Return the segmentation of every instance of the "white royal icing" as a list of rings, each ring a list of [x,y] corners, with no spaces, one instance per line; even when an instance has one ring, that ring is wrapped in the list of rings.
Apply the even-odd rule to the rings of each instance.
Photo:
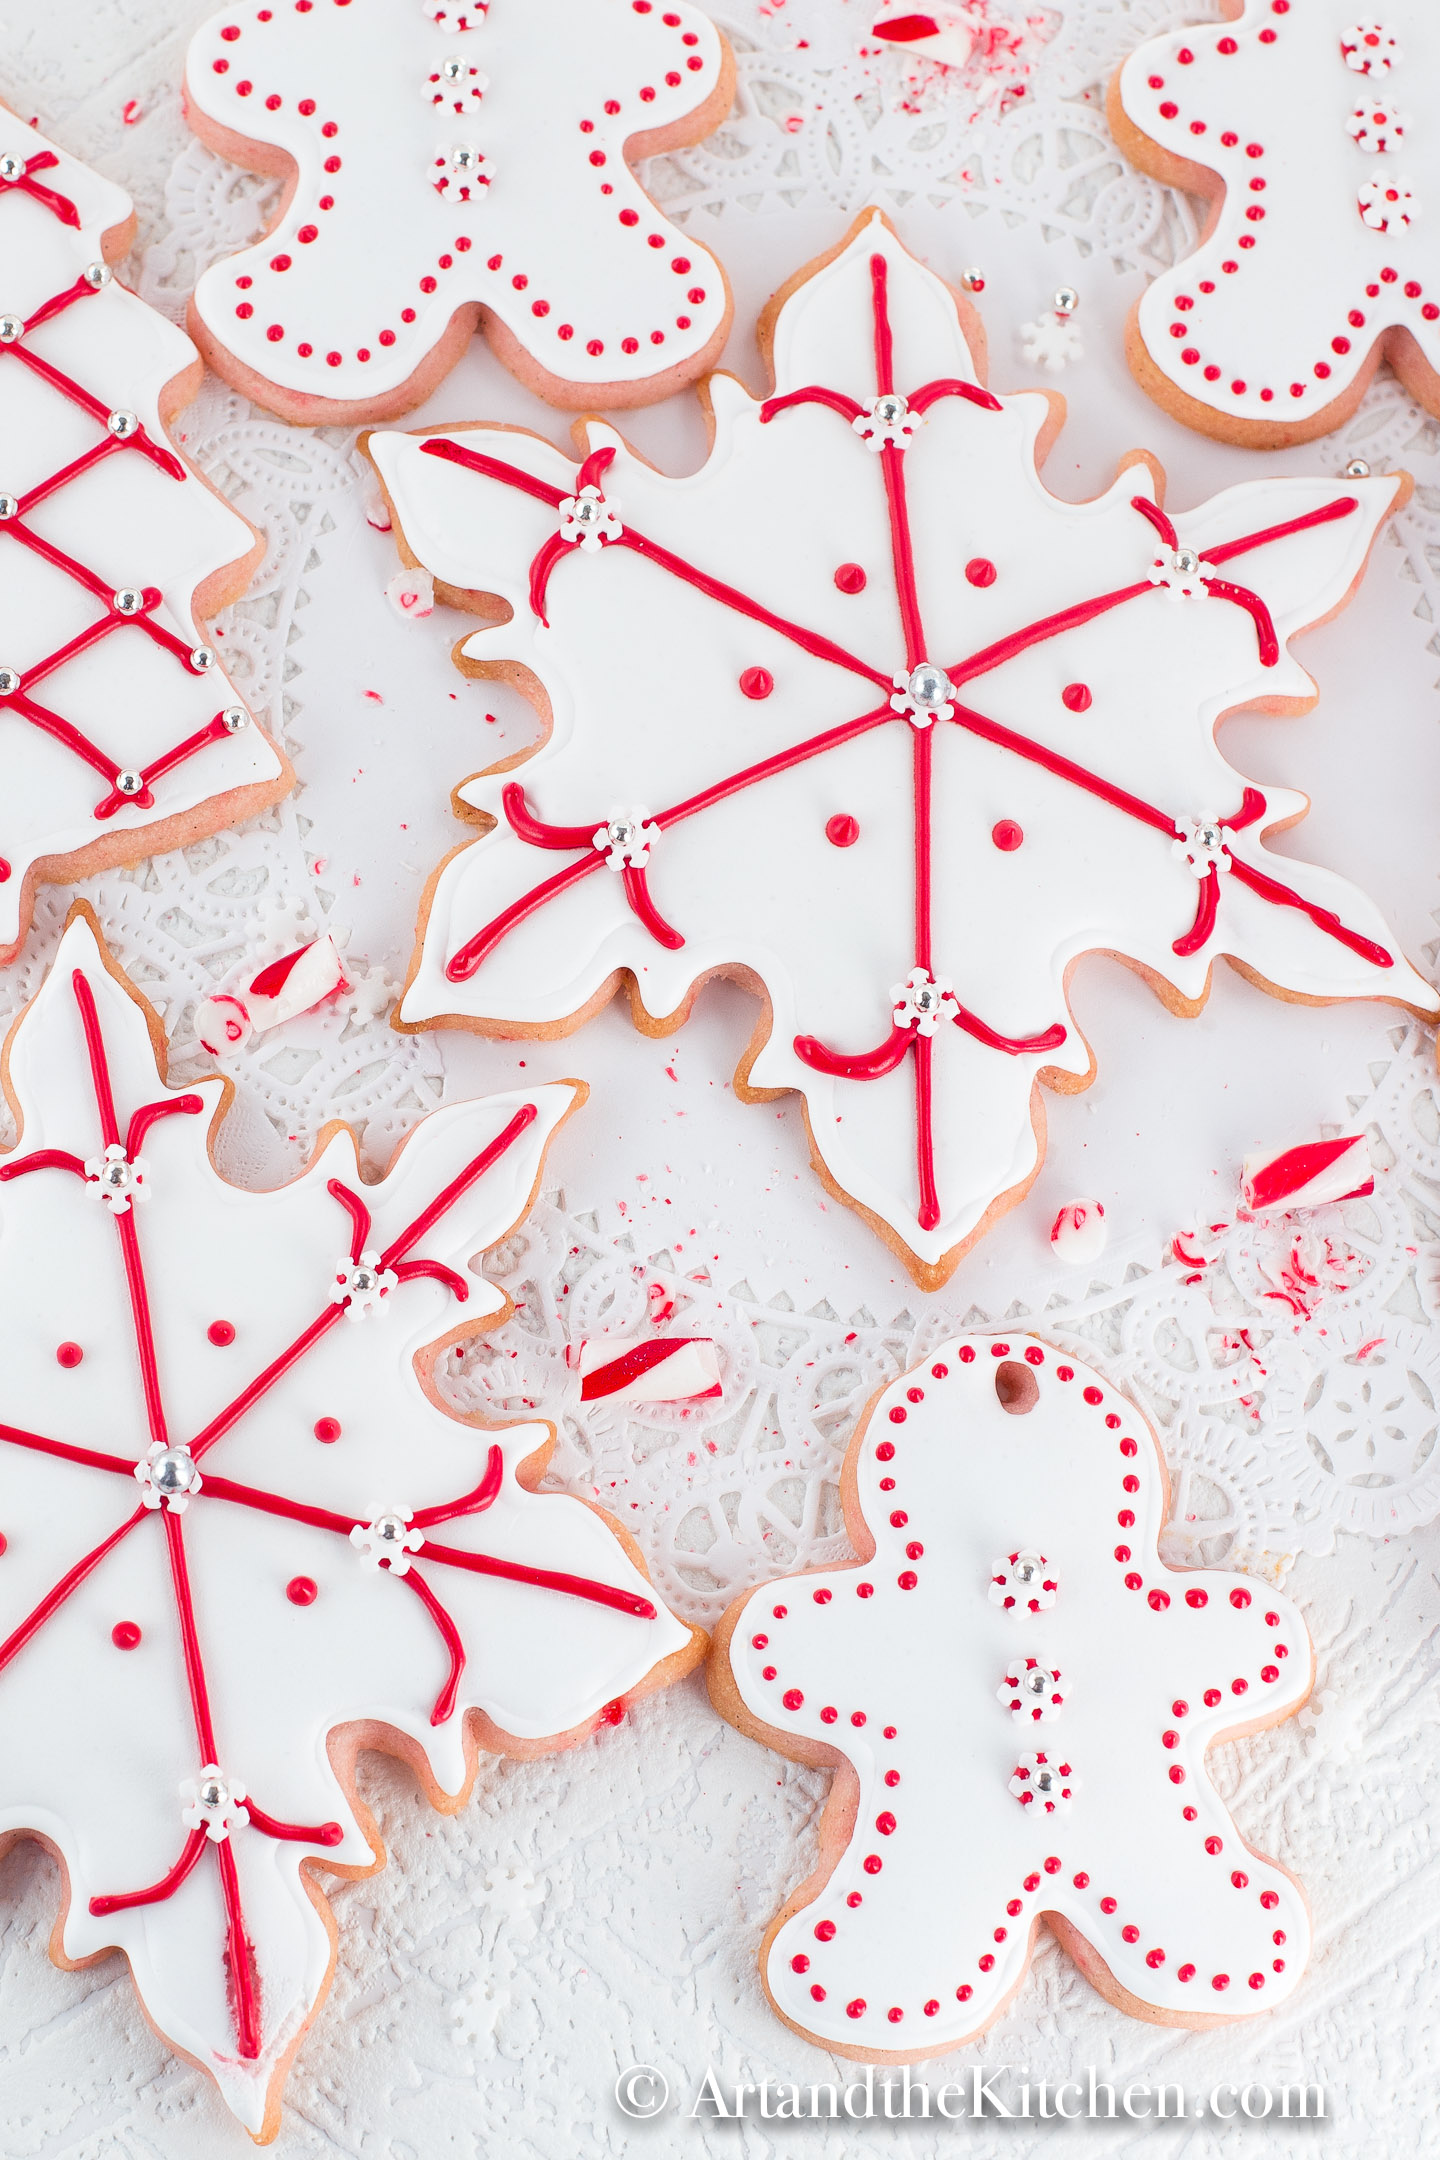
[[[1352,0],[1249,0],[1236,19],[1190,27],[1149,41],[1132,53],[1115,80],[1126,119],[1166,152],[1210,169],[1224,191],[1213,222],[1195,252],[1153,280],[1135,316],[1149,363],[1172,386],[1225,420],[1314,434],[1324,430],[1326,408],[1349,396],[1389,332],[1409,334],[1393,357],[1416,395],[1434,411],[1440,355],[1440,139],[1430,92],[1440,70],[1440,14],[1430,0],[1391,0],[1381,18],[1357,19]]]
[[[332,1942],[302,1868],[315,1860],[365,1869],[373,1856],[327,1755],[329,1734],[357,1718],[392,1728],[420,1751],[442,1792],[463,1789],[465,1713],[480,1708],[503,1733],[534,1741],[590,1722],[688,1641],[602,1520],[578,1500],[523,1490],[514,1471],[549,1435],[540,1422],[480,1431],[446,1416],[419,1383],[414,1359],[448,1331],[504,1313],[505,1297],[467,1263],[508,1231],[527,1207],[549,1137],[575,1098],[566,1083],[451,1105],[422,1120],[383,1179],[363,1184],[351,1131],[338,1127],[304,1175],[274,1192],[240,1191],[213,1171],[206,1140],[228,1085],[212,1077],[187,1090],[200,1112],[161,1117],[145,1135],[149,1200],[117,1223],[63,1167],[12,1174],[33,1151],[57,1148],[84,1162],[99,1142],[96,1099],[73,979],[78,970],[93,994],[122,1129],[135,1108],[165,1099],[144,1015],[81,919],[68,929],[48,978],[11,1038],[9,1081],[24,1127],[0,1182],[0,1281],[6,1313],[6,1426],[94,1449],[120,1463],[117,1475],[0,1441],[6,1497],[0,1565],[0,1831],[43,1835],[63,1860],[71,1894],[62,1947],[75,1961],[120,1946],[152,2022],[178,2048],[209,2069],[247,2129],[260,2131],[279,2069],[326,1988]],[[180,1520],[222,1781],[252,1814],[227,1816],[243,1914],[256,1965],[260,2046],[244,2058],[228,1989],[222,1880],[207,1856],[170,1900],[96,1917],[89,1901],[158,1883],[185,1844],[176,1787],[215,1768],[193,1722],[167,1554],[167,1526]],[[381,1322],[331,1326],[210,1450],[197,1446],[202,1430],[329,1306],[331,1276],[349,1221],[328,1180],[364,1197],[381,1252],[528,1107],[534,1119],[420,1237],[411,1254],[458,1271],[469,1300],[429,1276],[396,1283]],[[658,1606],[654,1620],[436,1560],[426,1540],[637,1592]],[[164,1464],[146,1413],[120,1239],[131,1224],[144,1268],[173,1461]],[[60,1578],[139,1507],[142,1519],[13,1656],[3,1648]],[[420,1578],[452,1617],[467,1659],[453,1713],[432,1725],[450,1657],[414,1583]],[[226,1499],[227,1480],[337,1513],[327,1530]],[[493,1504],[427,1526],[411,1518],[477,1490],[495,1449],[504,1459]],[[391,1580],[380,1530],[366,1566],[364,1537],[394,1505],[400,1491],[406,1586]],[[278,1842],[256,1825],[255,1809],[292,1824],[340,1824],[342,1840]],[[129,1624],[140,1640],[122,1649],[111,1630]]]
[[[1216,1570],[1172,1571],[1157,1559],[1166,1486],[1151,1432],[1136,1408],[1083,1364],[1028,1335],[951,1339],[877,1397],[855,1447],[857,1538],[870,1560],[766,1584],[741,1602],[724,1656],[744,1710],[786,1750],[827,1748],[841,1759],[837,1813],[854,1801],[853,1826],[827,1879],[768,1936],[761,1967],[776,2008],[820,2045],[857,2053],[938,2054],[983,2030],[1025,1978],[1036,1917],[1053,1913],[1083,1940],[1137,2005],[1180,2023],[1273,2009],[1296,1989],[1307,1958],[1311,1927],[1300,1886],[1248,1845],[1210,1781],[1204,1753],[1227,1729],[1278,1720],[1305,1701],[1314,1671],[1308,1632],[1293,1604],[1260,1581]],[[1017,1618],[986,1596],[995,1550],[1040,1545],[1060,1568],[1053,1607]],[[1045,1723],[1016,1715],[1017,1649],[1064,1688]],[[1023,1360],[1039,1389],[1029,1412],[1008,1413],[996,1395],[997,1368]]]
[[[408,382],[463,306],[479,302],[550,375],[575,385],[636,384],[697,363],[723,327],[729,302],[717,259],[656,209],[624,158],[630,138],[679,125],[717,90],[725,46],[713,23],[687,0],[636,8],[633,0],[493,0],[488,10],[424,9],[418,0],[317,0],[306,10],[244,1],[215,15],[194,37],[187,64],[187,98],[204,119],[283,152],[299,169],[293,196],[275,229],[256,245],[204,272],[194,302],[206,329],[244,365],[284,391],[347,400],[382,398]],[[434,74],[451,60],[465,71],[454,96],[436,108]]]
[[[1198,879],[1171,849],[1196,821],[1238,817],[1247,783],[1215,745],[1216,716],[1261,696],[1309,701],[1314,685],[1284,641],[1343,602],[1398,488],[1396,480],[1254,479],[1178,516],[1179,542],[1202,560],[1221,543],[1346,501],[1355,510],[1219,566],[1267,602],[1279,641],[1277,665],[1263,666],[1251,615],[1212,594],[1185,604],[1148,584],[1158,534],[1131,503],[1154,493],[1149,467],[1133,464],[1095,501],[1071,505],[1047,494],[1032,462],[1048,403],[1026,392],[990,412],[952,395],[933,404],[909,449],[875,454],[826,406],[795,406],[772,417],[731,377],[711,381],[717,439],[703,469],[677,482],[631,453],[608,425],[591,424],[589,446],[616,450],[604,490],[625,500],[626,540],[554,561],[541,624],[531,607],[530,564],[556,535],[550,503],[426,451],[426,440],[506,461],[573,497],[576,464],[536,436],[477,427],[438,437],[379,432],[370,444],[410,550],[448,584],[502,595],[514,619],[466,640],[466,659],[528,670],[545,686],[554,727],[523,768],[467,779],[459,795],[497,824],[441,870],[403,1012],[406,1021],[550,1026],[627,969],[649,1014],[672,1016],[706,973],[745,970],[767,987],[774,1024],[748,1075],[755,1088],[799,1089],[829,1177],[929,1267],[946,1261],[1038,1164],[1030,1096],[1043,1067],[1084,1077],[1090,1056],[1066,1009],[1065,972],[1081,952],[1122,951],[1197,1000],[1220,952],[1302,996],[1388,995],[1434,1012],[1436,995],[1402,960],[1385,969],[1225,872],[1212,934],[1185,957],[1172,948],[1197,920]],[[899,383],[975,378],[952,294],[875,219],[788,300],[775,323],[777,389],[821,383],[865,406],[876,390],[871,257],[886,262]],[[874,730],[669,826],[666,811],[734,774],[888,703],[906,655],[891,561],[884,460],[903,457],[925,631],[941,670],[1089,597],[1139,587],[1139,597],[952,690],[954,718],[905,710]],[[578,857],[525,843],[506,820],[505,788],[517,782],[533,815],[589,837],[615,804],[643,800],[661,833],[645,872],[657,911],[686,941],[669,950],[639,921],[621,877],[582,877],[503,936],[468,980],[446,968],[483,927]],[[797,1035],[855,1054],[886,1041],[918,964],[953,1000],[931,1040],[938,1221],[920,1222],[913,1059],[878,1079],[831,1078],[800,1058]],[[1375,906],[1328,869],[1267,855],[1256,834],[1305,810],[1300,793],[1267,787],[1262,816],[1228,843],[1392,953]],[[972,708],[1158,805],[1180,825],[1160,831],[959,725]],[[662,570],[630,544],[637,533],[860,657],[880,682],[853,673]],[[934,753],[933,954],[914,951],[915,744],[923,733]],[[1059,1049],[1004,1053],[952,1022],[961,1007],[1011,1040],[1065,1026]],[[773,679],[773,695],[747,696],[740,680],[759,669]],[[854,845],[829,837],[838,815]]]
[[[141,771],[230,709],[242,721],[151,782],[151,804],[121,800],[104,819],[94,813],[112,791],[110,778],[11,702],[0,703],[4,782],[0,794],[0,955],[17,945],[28,925],[27,886],[38,863],[63,876],[64,859],[123,832],[142,853],[145,829],[164,819],[203,811],[211,798],[280,781],[281,762],[218,665],[198,674],[131,620],[144,593],[162,593],[148,616],[192,651],[203,643],[190,603],[198,586],[251,551],[250,528],[179,460],[159,418],[159,393],[198,358],[188,337],[111,277],[0,350],[0,493],[17,508],[0,519],[0,665],[48,716],[67,722],[126,773]],[[0,157],[24,166],[49,154],[57,161],[31,175],[78,213],[78,228],[18,186],[0,186],[0,312],[25,323],[102,261],[104,239],[132,214],[129,197],[0,106]],[[41,484],[108,439],[135,444],[135,420],[177,470],[163,471],[138,447],[121,447],[30,506]],[[21,358],[27,352],[69,378],[106,410],[97,416],[41,378]],[[23,542],[20,529],[94,573],[106,590],[97,593]],[[111,617],[116,628],[51,671],[42,664],[87,629]],[[252,794],[241,815],[260,806]]]

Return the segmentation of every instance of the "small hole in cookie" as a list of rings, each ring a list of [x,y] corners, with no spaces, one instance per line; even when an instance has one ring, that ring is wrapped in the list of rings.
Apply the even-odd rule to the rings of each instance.
[[[1012,1415],[1028,1414],[1039,1400],[1039,1385],[1034,1373],[1028,1365],[1013,1361],[1004,1361],[995,1370],[995,1388],[998,1400],[1003,1410]]]

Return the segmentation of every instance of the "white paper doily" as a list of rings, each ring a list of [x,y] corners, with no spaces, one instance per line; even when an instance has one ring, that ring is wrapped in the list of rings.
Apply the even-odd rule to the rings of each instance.
[[[1398,2153],[1425,2149],[1437,2003],[1436,1859],[1425,1777],[1438,1760],[1431,1521],[1440,1510],[1440,1120],[1430,1039],[1382,1008],[1285,1008],[1222,970],[1205,1016],[1177,1023],[1124,971],[1088,962],[1077,983],[1080,1017],[1102,1063],[1091,1092],[1050,1101],[1050,1160],[1032,1196],[928,1299],[813,1178],[792,1106],[741,1107],[726,1083],[754,1023],[753,1003],[719,987],[672,1041],[642,1040],[613,1009],[570,1043],[521,1046],[391,1034],[385,1021],[426,875],[457,838],[449,787],[530,734],[529,708],[450,669],[458,616],[404,623],[381,600],[394,549],[365,523],[366,477],[344,435],[287,430],[212,382],[185,418],[186,448],[271,540],[262,578],[223,624],[229,661],[296,761],[298,794],[255,825],[87,886],[117,953],[165,1013],[181,1074],[194,1067],[193,1006],[235,972],[324,927],[349,937],[350,1001],[256,1040],[237,1060],[226,1170],[260,1184],[295,1169],[327,1116],[355,1120],[373,1163],[439,1098],[574,1071],[594,1088],[553,1162],[558,1186],[503,1258],[518,1317],[453,1373],[457,1400],[499,1411],[536,1399],[561,1426],[555,1479],[605,1500],[640,1538],[666,1597],[707,1622],[748,1582],[843,1552],[835,1474],[863,1399],[949,1324],[1032,1318],[1137,1394],[1160,1430],[1176,1486],[1170,1555],[1290,1573],[1320,1645],[1318,1707],[1277,1734],[1225,1751],[1219,1775],[1248,1835],[1300,1873],[1316,1903],[1320,1949],[1309,1982],[1283,2017],[1197,2036],[1140,2027],[1109,2009],[1050,1947],[1009,2015],[964,2062],[1210,2085],[1321,2076],[1331,2088],[1327,2129],[1266,2125],[1266,2154],[1348,2150],[1366,2132]],[[617,2069],[652,2062],[688,2095],[709,2062],[726,2078],[829,2078],[836,2066],[780,2028],[761,1999],[753,1958],[763,1924],[810,1864],[823,1783],[721,1727],[693,1682],[571,1757],[497,1768],[461,1818],[434,1818],[398,1768],[376,1763],[368,1785],[393,1862],[375,1882],[340,1888],[337,1987],[289,2082],[283,2157],[458,2152],[771,2154],[768,2125],[627,2124],[610,2097]],[[651,184],[724,255],[738,301],[728,365],[759,387],[752,325],[766,296],[873,199],[946,276],[980,268],[995,384],[1060,386],[1072,408],[1046,477],[1063,494],[1091,493],[1135,442],[1160,454],[1179,504],[1254,472],[1255,460],[1180,431],[1128,379],[1119,330],[1146,277],[1194,240],[1194,207],[1125,167],[1104,128],[1102,79],[1142,35],[1219,12],[1212,0],[970,0],[1000,59],[948,77],[866,45],[872,0],[728,0],[716,7],[740,61],[736,113],[707,145],[656,164]],[[1416,959],[1435,966],[1440,430],[1383,376],[1342,436],[1267,461],[1283,471],[1405,465],[1419,482],[1348,615],[1301,648],[1324,693],[1311,719],[1234,722],[1237,756],[1315,798],[1300,846],[1372,890]],[[136,192],[143,233],[131,273],[150,300],[178,315],[198,267],[254,235],[268,190],[187,141],[176,96],[185,39],[212,0],[0,0],[7,99]],[[0,2149],[13,2156],[247,2151],[207,2085],[147,2035],[118,1962],[64,1976],[42,1954],[57,1895],[51,1865],[27,1846],[0,1866]],[[674,1287],[681,1322],[722,1342],[726,1400],[687,1411],[581,1409],[562,1357],[571,1337],[632,1329],[652,1279]],[[1382,1168],[1376,1197],[1293,1224],[1205,1235],[1202,1270],[1171,1257],[1171,1236],[1232,1217],[1241,1154],[1360,1122]],[[418,419],[505,418],[562,437],[563,427],[476,346]],[[1018,333],[1064,283],[1078,290],[1085,357],[1056,378],[1023,362]],[[920,2123],[790,2132],[814,2155],[951,2152],[956,2132]],[[1085,1192],[1105,1201],[1113,1238],[1089,1276],[1056,1267],[1044,1233],[1057,1206]],[[690,397],[624,423],[645,454],[683,471],[703,446]],[[49,889],[23,962],[0,978],[0,1021],[34,989],[70,897]],[[1204,2119],[1129,2133],[1152,2154],[1210,2154],[1224,2128]],[[1010,2156],[1049,2149],[1044,2127],[966,2125],[967,2150]],[[1077,2150],[1119,2149],[1105,2125],[1068,2135]]]

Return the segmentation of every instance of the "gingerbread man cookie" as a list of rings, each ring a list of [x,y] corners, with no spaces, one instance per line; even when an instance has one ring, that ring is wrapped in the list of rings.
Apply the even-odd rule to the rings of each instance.
[[[1117,141],[1137,165],[1211,202],[1206,229],[1196,250],[1152,282],[1132,313],[1126,336],[1131,367],[1147,392],[1185,423],[1225,440],[1261,448],[1308,440],[1337,428],[1353,412],[1383,356],[1427,409],[1440,413],[1440,140],[1427,103],[1440,69],[1440,15],[1429,0],[1390,0],[1374,18],[1339,0],[1224,0],[1224,19],[1146,41],[1125,61],[1112,81],[1108,112]]]
[[[1283,1867],[1253,1851],[1211,1782],[1204,1758],[1215,1741],[1276,1723],[1304,1703],[1313,1681],[1312,1645],[1296,1607],[1265,1583],[1221,1570],[1172,1571],[1156,1553],[1169,1505],[1164,1467],[1144,1416],[1086,1365],[1034,1337],[952,1339],[874,1398],[848,1451],[841,1492],[858,1563],[767,1583],[732,1605],[714,1639],[709,1678],[716,1707],[739,1728],[801,1762],[835,1767],[817,1868],[767,1929],[760,1956],[765,1991],[782,2019],[819,2046],[870,2062],[936,2055],[979,2036],[1023,1986],[1042,1920],[1112,2003],[1151,2022],[1204,2026],[1270,2009],[1292,1997],[1305,1968],[1311,1930],[1303,1892]]]
[[[283,207],[264,240],[202,275],[191,308],[191,330],[210,364],[245,393],[292,421],[353,423],[399,415],[422,401],[455,363],[479,324],[504,363],[541,396],[565,406],[648,404],[690,381],[720,353],[730,321],[729,288],[717,259],[657,210],[634,173],[633,161],[704,137],[730,109],[735,66],[721,33],[687,0],[478,0],[464,8],[435,0],[238,0],[198,31],[187,60],[186,110],[199,137],[228,158],[287,178]]]

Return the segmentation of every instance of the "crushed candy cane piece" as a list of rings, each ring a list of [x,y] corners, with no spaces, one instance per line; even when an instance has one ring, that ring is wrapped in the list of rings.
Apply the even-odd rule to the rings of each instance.
[[[1279,1213],[1370,1195],[1376,1187],[1367,1139],[1363,1134],[1343,1136],[1245,1156],[1241,1186],[1241,1204],[1249,1216]]]
[[[328,934],[269,963],[236,991],[205,999],[197,1009],[195,1025],[197,1039],[212,1056],[240,1049],[253,1032],[269,1030],[347,991],[350,987],[333,937]]]
[[[715,1399],[722,1396],[717,1350],[713,1339],[677,1337],[629,1340],[602,1337],[571,1344],[566,1359],[581,1377],[581,1402],[620,1399],[634,1403]]]
[[[1087,1265],[1099,1259],[1104,1250],[1108,1234],[1103,1203],[1094,1199],[1081,1199],[1070,1203],[1059,1211],[1051,1227],[1050,1239],[1057,1256],[1072,1264]]]
[[[969,63],[977,44],[977,32],[958,8],[943,6],[921,11],[901,0],[885,0],[870,29],[871,38],[949,67],[962,68]]]
[[[423,568],[402,570],[390,579],[385,588],[385,595],[397,612],[408,619],[419,620],[427,618],[434,613],[435,599],[433,574]]]

